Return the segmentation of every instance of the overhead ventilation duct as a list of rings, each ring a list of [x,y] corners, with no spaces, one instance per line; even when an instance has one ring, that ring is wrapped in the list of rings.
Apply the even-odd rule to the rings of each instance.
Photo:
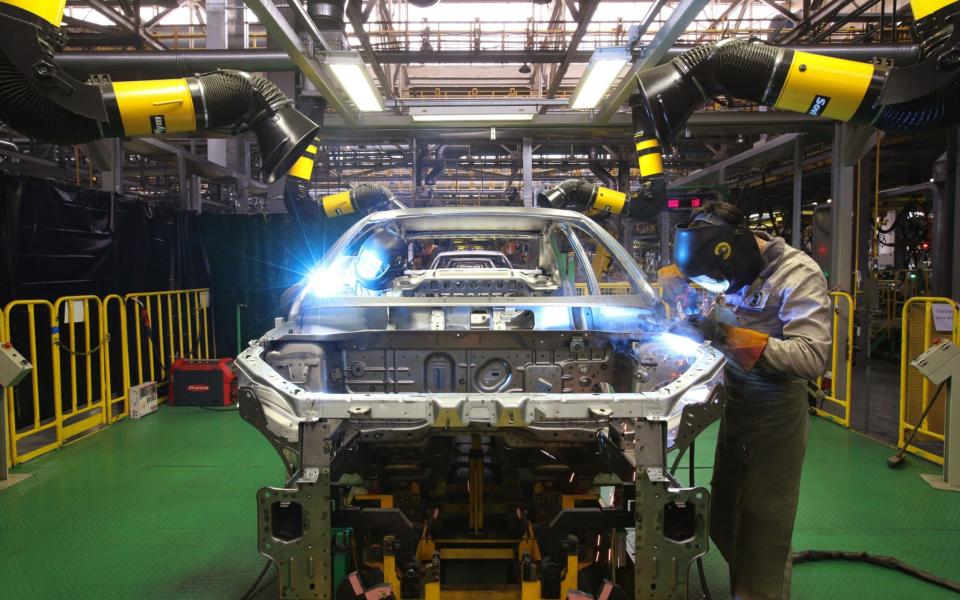
[[[308,0],[306,8],[307,12],[320,31],[343,31],[345,24],[344,20],[346,0]]]
[[[548,190],[539,192],[537,196],[537,206],[570,210],[596,217],[603,215],[620,214],[626,205],[626,194],[582,179],[569,179]]]
[[[322,197],[320,202],[324,215],[329,218],[334,218],[354,214],[364,215],[372,212],[394,208],[405,208],[396,198],[391,190],[380,184],[360,184],[354,188]]]
[[[615,189],[617,187],[616,180],[613,176],[602,164],[595,149],[591,148],[589,152],[589,158],[588,165],[591,172],[594,176],[603,182],[606,187]]]
[[[960,122],[960,33],[951,24],[960,12],[958,0],[935,0],[912,5],[919,39],[923,40],[919,64],[902,68],[842,59],[774,46],[761,41],[730,38],[692,48],[665,64],[637,74],[639,93],[631,98],[637,153],[641,177],[641,197],[658,205],[665,197],[666,186],[663,175],[662,148],[675,140],[693,111],[710,101],[729,103],[733,97],[781,109],[871,126],[890,132],[917,133],[935,131]],[[639,215],[645,208],[634,202],[629,213]]]
[[[423,182],[426,185],[431,186],[436,184],[439,178],[447,167],[448,162],[462,158],[469,155],[469,146],[462,145],[452,146],[441,146],[436,149],[436,164],[425,174]]]
[[[239,71],[218,71],[198,76],[178,79],[117,82],[95,77],[85,83],[65,74],[55,61],[55,53],[63,49],[65,37],[59,26],[66,0],[0,0],[0,27],[4,33],[0,40],[0,119],[22,134],[51,143],[76,144],[111,137],[147,137],[168,134],[216,131],[233,134],[249,131],[255,136],[261,153],[263,177],[271,182],[287,172],[313,140],[320,127],[295,109],[291,100],[267,79]]]

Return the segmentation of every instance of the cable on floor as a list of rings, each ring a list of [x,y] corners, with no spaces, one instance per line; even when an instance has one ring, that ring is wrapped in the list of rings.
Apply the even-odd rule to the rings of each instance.
[[[241,598],[241,600],[249,600],[253,598],[273,562],[268,559],[265,563],[258,576]]]
[[[862,562],[894,570],[960,594],[960,583],[940,577],[907,564],[894,557],[886,556],[872,555],[865,552],[807,550],[793,554],[793,564],[808,562],[834,560],[839,561]]]

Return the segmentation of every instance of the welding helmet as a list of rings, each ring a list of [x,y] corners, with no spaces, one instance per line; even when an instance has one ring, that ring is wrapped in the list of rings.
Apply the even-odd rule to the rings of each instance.
[[[762,266],[760,250],[751,230],[743,225],[731,225],[713,213],[701,212],[691,222],[677,226],[674,247],[674,261],[684,276],[708,290],[717,293],[737,291],[753,282],[760,273]]]
[[[396,230],[385,227],[380,227],[367,237],[358,251],[354,268],[358,281],[364,288],[380,291],[389,288],[393,280],[403,272],[406,266],[407,250],[407,243]]]

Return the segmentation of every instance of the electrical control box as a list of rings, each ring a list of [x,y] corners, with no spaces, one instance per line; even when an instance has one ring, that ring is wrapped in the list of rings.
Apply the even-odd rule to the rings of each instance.
[[[939,384],[956,373],[960,372],[960,348],[949,341],[945,341],[933,346],[914,359],[910,364],[934,384]]]
[[[0,343],[0,387],[7,388],[18,385],[26,376],[30,374],[33,368],[31,364],[13,347],[12,343],[8,341]]]

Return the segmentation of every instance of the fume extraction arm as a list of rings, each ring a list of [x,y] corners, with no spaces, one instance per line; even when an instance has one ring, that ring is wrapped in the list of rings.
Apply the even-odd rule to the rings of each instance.
[[[120,136],[140,137],[207,131],[238,134],[249,131],[255,136],[261,155],[263,176],[269,183],[285,174],[313,142],[320,127],[296,110],[291,100],[272,83],[262,77],[239,71],[225,70],[180,79],[113,82],[104,77],[93,76],[85,83],[63,72],[54,56],[64,48],[65,36],[61,26],[66,0],[0,0],[0,120],[22,134],[50,143],[73,144]]]
[[[628,211],[634,216],[653,206],[661,207],[666,191],[661,147],[672,145],[693,111],[712,101],[729,105],[736,98],[779,109],[876,127],[887,132],[923,133],[960,123],[960,25],[960,2],[956,0],[913,0],[911,6],[921,53],[917,66],[895,68],[878,62],[866,63],[782,48],[754,39],[730,38],[693,47],[670,62],[637,74],[638,93],[630,97],[641,186],[639,200]]]

